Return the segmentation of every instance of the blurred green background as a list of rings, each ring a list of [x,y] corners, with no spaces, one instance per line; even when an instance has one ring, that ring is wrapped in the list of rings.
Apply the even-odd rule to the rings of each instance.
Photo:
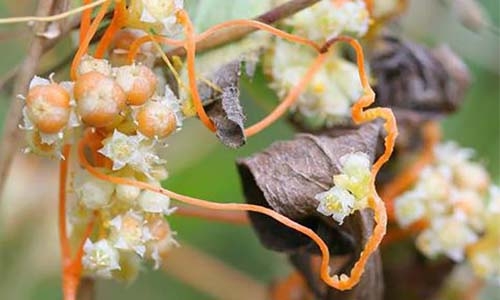
[[[55,205],[56,176],[54,162],[19,155],[14,162],[7,189],[0,202],[0,299],[61,299],[60,290]],[[473,83],[462,109],[443,122],[446,138],[456,140],[462,145],[476,149],[478,159],[483,161],[497,183],[499,172],[500,112],[499,65],[500,55],[499,36],[487,30],[477,33],[472,32],[462,26],[453,12],[443,4],[451,1],[413,0],[401,27],[409,36],[433,46],[445,42],[465,59],[473,75]],[[215,201],[244,202],[234,162],[236,158],[246,156],[264,148],[275,140],[290,138],[293,134],[289,125],[281,121],[248,142],[242,150],[232,150],[220,145],[197,121],[187,121],[183,131],[170,139],[168,168],[171,176],[164,185],[175,191]],[[249,227],[226,225],[189,218],[173,216],[169,218],[179,241],[190,245],[215,257],[247,275],[249,280],[266,284],[277,278],[285,276],[289,269],[283,256],[263,249]],[[195,290],[182,281],[162,272],[145,268],[137,281],[129,285],[107,281],[97,282],[97,299],[214,299],[207,295]],[[197,25],[204,27],[225,19],[254,16],[266,8],[266,4],[248,4],[252,1],[208,0],[186,1],[194,16],[202,16],[203,20],[198,19]],[[25,52],[28,29],[22,25],[0,27],[0,74],[4,74],[21,61]],[[249,124],[261,118],[275,99],[266,88],[262,77],[256,77],[253,82],[244,81],[242,85],[243,101]],[[32,14],[37,1],[27,0],[0,0],[0,17],[27,15]],[[499,0],[478,1],[485,7],[493,24],[499,27]],[[45,63],[49,64],[66,51],[70,43],[66,43],[47,56]],[[4,118],[10,100],[1,90],[0,121]],[[187,261],[185,267],[193,272],[203,269],[204,265]]]

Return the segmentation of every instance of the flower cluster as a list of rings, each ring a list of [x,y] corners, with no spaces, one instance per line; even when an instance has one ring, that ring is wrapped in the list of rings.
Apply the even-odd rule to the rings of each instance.
[[[407,227],[420,220],[428,221],[429,226],[419,234],[416,241],[417,248],[430,258],[443,254],[458,262],[462,261],[466,258],[476,272],[483,277],[500,279],[500,238],[499,231],[494,224],[494,219],[500,216],[500,199],[497,187],[491,185],[489,176],[483,167],[478,163],[471,161],[473,151],[469,149],[463,149],[454,143],[450,142],[436,146],[434,153],[435,161],[423,170],[413,188],[395,199],[395,215],[400,226]]]
[[[358,210],[368,207],[367,198],[369,191],[368,189],[371,177],[370,167],[371,165],[368,156],[362,152],[357,152],[344,155],[340,158],[341,170],[342,174],[334,175],[333,178],[334,186],[327,191],[315,195],[315,199],[319,201],[317,211],[327,216],[330,216],[342,225],[344,218]]]
[[[324,66],[316,74],[306,89],[299,97],[292,110],[296,120],[307,127],[312,129],[325,126],[332,126],[350,117],[350,107],[363,93],[356,65],[342,57],[340,52],[330,51],[332,52]],[[320,1],[320,2],[302,11],[286,21],[286,25],[292,26],[292,33],[298,34],[319,42],[323,42],[342,33],[354,33],[360,36],[364,35],[368,28],[369,16],[363,1],[344,1],[337,3],[333,1]],[[318,54],[312,50],[283,40],[277,40],[273,49],[266,59],[266,71],[273,79],[271,86],[277,93],[280,98],[284,98],[302,79]]]
[[[322,1],[298,13],[286,20],[285,24],[293,27],[295,33],[305,36],[311,40],[320,42],[328,38],[336,36],[342,33],[351,33],[362,37],[368,30],[370,19],[369,14],[364,1],[360,0],[350,1],[335,1],[329,0],[327,1]]]
[[[129,25],[141,28],[154,28],[159,33],[172,36],[179,32],[181,28],[178,24],[176,14],[179,10],[183,8],[183,0],[131,0],[129,7]]]
[[[166,147],[165,138],[181,128],[183,116],[176,97],[169,87],[159,87],[157,75],[147,66],[140,64],[132,64],[113,67],[108,60],[84,56],[79,64],[76,81],[56,83],[53,79],[33,78],[25,101],[23,127],[27,134],[29,151],[61,158],[62,145],[71,144],[85,134],[89,150],[86,159],[105,174],[157,185],[167,177],[162,151]],[[85,170],[77,169],[71,184],[75,200],[69,211],[70,236],[82,236],[89,219],[96,217],[95,233],[84,243],[82,263],[86,274],[94,276],[132,280],[139,271],[141,258],[152,260],[158,268],[163,254],[176,244],[168,223],[164,217],[174,211],[170,206],[170,199],[166,196],[127,185],[117,185],[94,177]]]

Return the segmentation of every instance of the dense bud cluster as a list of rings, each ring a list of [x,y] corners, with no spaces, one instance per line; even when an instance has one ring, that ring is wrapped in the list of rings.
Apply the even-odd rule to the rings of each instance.
[[[159,186],[161,181],[167,177],[165,162],[161,154],[166,138],[181,127],[183,117],[179,107],[178,100],[167,85],[164,89],[158,89],[158,80],[154,72],[145,65],[135,64],[114,67],[106,59],[97,59],[86,55],[78,66],[78,75],[75,81],[58,83],[38,77],[33,79],[25,102],[23,128],[27,131],[28,150],[46,155],[60,157],[62,146],[67,143],[72,143],[85,132],[94,143],[95,153],[86,158],[104,173],[119,177],[145,182]],[[71,205],[69,223],[72,235],[81,235],[89,219],[95,214],[97,221],[95,227],[99,234],[86,239],[82,261],[85,274],[107,278],[112,277],[128,281],[133,279],[139,271],[141,258],[151,260],[157,268],[165,252],[176,244],[168,223],[164,217],[175,211],[170,206],[170,199],[166,196],[126,185],[117,185],[97,178],[78,168],[72,180],[72,188],[76,201]]]
[[[500,236],[498,228],[494,224],[494,219],[500,217],[498,187],[491,185],[489,176],[483,167],[478,163],[471,161],[473,153],[471,149],[464,149],[451,142],[439,145],[434,149],[435,159],[433,164],[425,168],[413,188],[395,199],[395,216],[401,227],[407,227],[420,220],[426,220],[430,225],[418,235],[416,242],[417,248],[430,258],[443,254],[458,262],[467,260],[479,276],[500,280]]]
[[[350,117],[350,107],[363,93],[356,65],[342,57],[340,52],[332,50],[324,66],[314,77],[306,89],[299,97],[293,108],[295,119],[307,127],[314,128],[326,126],[332,126]],[[367,32],[369,21],[369,15],[363,1],[320,1],[320,2],[300,12],[287,20],[286,25],[292,26],[292,32],[321,43],[342,33],[353,33],[361,37]],[[266,59],[266,70],[273,79],[271,86],[281,99],[293,89],[303,77],[317,56],[314,50],[282,40],[277,40],[273,49]]]

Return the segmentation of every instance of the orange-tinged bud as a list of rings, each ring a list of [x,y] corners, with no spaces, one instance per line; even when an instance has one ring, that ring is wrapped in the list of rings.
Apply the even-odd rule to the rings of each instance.
[[[51,134],[56,133],[65,127],[69,119],[70,113],[70,96],[66,90],[55,83],[52,83],[47,85],[39,85],[32,88],[29,90],[26,100],[27,112],[30,119],[33,123],[41,132]]]
[[[126,95],[122,89],[113,79],[95,71],[83,74],[79,77],[75,83],[74,90],[74,95],[77,102],[78,112],[85,124],[97,127],[103,127],[111,124],[118,117],[120,112],[125,108],[126,102]]]
[[[136,117],[138,124],[138,129],[140,133],[149,138],[157,137],[162,138],[166,137],[172,133],[176,129],[177,123],[176,116],[173,110],[168,107],[164,104],[157,102],[151,101],[143,106],[139,111]]]

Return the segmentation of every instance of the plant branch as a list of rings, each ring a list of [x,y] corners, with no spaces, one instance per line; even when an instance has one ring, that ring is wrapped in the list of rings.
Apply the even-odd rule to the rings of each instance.
[[[241,39],[249,34],[258,30],[258,29],[251,27],[238,27],[219,31],[211,36],[210,39],[203,40],[197,43],[196,44],[196,51],[201,52],[206,51]],[[266,24],[271,24],[281,20],[290,16],[320,1],[318,0],[291,0],[278,6],[263,14],[253,19]],[[168,52],[167,55],[172,56],[186,56],[186,51],[184,47],[178,47]]]
[[[15,152],[18,147],[20,133],[19,132],[18,126],[21,115],[22,105],[22,101],[12,101],[8,111],[1,143],[0,146],[0,195],[2,195],[4,185],[9,172],[10,166]],[[39,61],[44,51],[44,46],[45,38],[36,34],[45,32],[47,24],[43,22],[38,22],[33,27],[33,35],[30,42],[31,47],[29,48],[27,56],[23,63],[19,67],[13,89],[13,95],[25,94],[27,90],[30,81],[35,74]],[[49,15],[53,12],[54,0],[39,1],[36,16],[45,16]]]

